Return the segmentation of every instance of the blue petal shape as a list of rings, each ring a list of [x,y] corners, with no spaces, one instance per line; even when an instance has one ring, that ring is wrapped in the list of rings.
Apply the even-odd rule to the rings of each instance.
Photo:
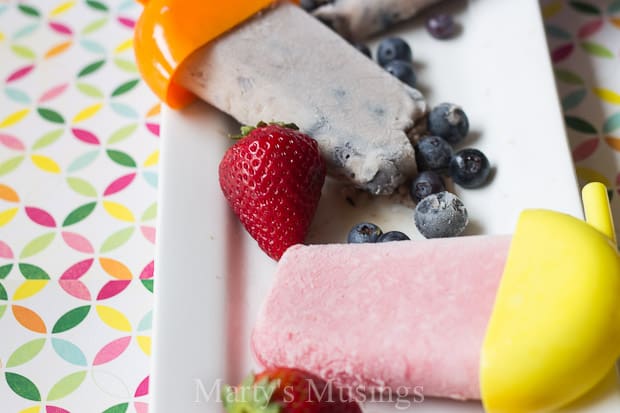
[[[153,172],[145,171],[147,172],[143,172],[143,176],[147,183],[148,183],[155,188],[159,187],[158,186],[158,174]]]
[[[143,331],[150,330],[152,326],[152,310],[145,315],[139,323],[137,329],[137,331],[141,332]]]
[[[81,39],[80,41],[80,45],[85,49],[91,52],[98,54],[105,54],[106,52],[106,48],[100,44],[91,40],[87,39]]]
[[[5,89],[5,93],[8,98],[13,101],[18,103],[25,104],[27,105],[31,103],[31,100],[29,96],[24,92],[18,89],[7,87]]]
[[[100,152],[99,150],[93,150],[95,151],[88,152],[75,159],[69,166],[67,169],[67,172],[72,173],[80,170],[86,167],[92,163],[98,156]]]
[[[64,360],[72,364],[80,366],[87,366],[87,362],[86,358],[81,350],[74,344],[66,340],[54,337],[51,338],[52,345],[56,353]]]
[[[132,107],[122,103],[118,102],[111,102],[110,107],[118,114],[125,117],[135,119],[139,118],[139,114]]]

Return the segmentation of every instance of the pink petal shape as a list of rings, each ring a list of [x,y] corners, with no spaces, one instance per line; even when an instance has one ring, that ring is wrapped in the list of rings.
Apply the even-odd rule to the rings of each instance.
[[[558,47],[551,52],[552,62],[557,63],[567,58],[571,55],[574,50],[574,44],[570,43],[571,44],[566,44]]]
[[[139,277],[139,279],[149,279],[153,278],[154,274],[154,261],[151,261],[150,263],[145,266],[141,273]]]
[[[146,123],[146,126],[149,131],[153,134],[158,137],[160,136],[160,125],[155,123]]]
[[[74,33],[73,32],[71,28],[63,24],[56,22],[49,22],[49,26],[50,28],[58,33],[67,35],[71,35]]]
[[[89,270],[95,260],[92,258],[74,264],[70,267],[61,275],[60,280],[76,280],[80,278]]]
[[[573,161],[579,161],[583,160],[587,158],[597,149],[599,142],[599,138],[593,138],[585,141],[576,146],[573,150]]]
[[[89,301],[91,300],[91,296],[90,292],[87,287],[83,282],[79,280],[69,279],[66,280],[60,279],[59,284],[62,289],[73,297],[84,300]]]
[[[104,300],[112,297],[120,293],[127,288],[127,287],[131,282],[131,280],[112,280],[105,284],[101,289],[97,296],[97,300]]]
[[[136,411],[136,413],[148,413],[149,406],[148,403],[142,402],[134,402],[134,407]]]
[[[94,252],[94,248],[88,239],[81,235],[71,232],[67,232],[63,231],[62,234],[63,239],[68,246],[75,250],[83,253],[87,253],[91,254]]]
[[[12,73],[7,77],[5,82],[8,83],[19,80],[20,79],[28,74],[33,70],[35,66],[33,65],[28,65],[17,70]]]
[[[50,89],[41,95],[41,96],[37,102],[42,103],[51,100],[56,97],[63,93],[67,88],[70,85],[67,83],[59,85],[58,85]]]
[[[135,392],[134,397],[141,397],[147,395],[149,391],[149,376],[146,376],[138,386]]]
[[[90,144],[98,145],[100,144],[100,140],[92,133],[88,131],[81,129],[76,128],[72,128],[71,130],[74,136],[81,141],[85,143]]]
[[[71,412],[60,407],[47,405],[45,408],[46,413],[71,413]]]
[[[28,217],[34,222],[40,225],[47,227],[54,228],[56,225],[54,218],[47,212],[39,208],[33,207],[26,207],[25,210]]]
[[[103,364],[109,362],[113,360],[119,356],[126,350],[129,345],[131,341],[131,337],[129,336],[117,339],[105,345],[97,354],[93,362],[93,366]]]
[[[0,240],[0,258],[12,259],[14,256],[10,246],[3,241]]]
[[[121,177],[112,182],[105,190],[103,195],[106,196],[119,192],[124,189],[132,183],[136,176],[136,173],[132,173]]]
[[[24,149],[25,151],[25,146],[18,138],[11,135],[4,134],[0,134],[0,143],[10,149],[23,151]]]
[[[156,240],[156,229],[153,227],[145,226],[141,226],[140,228],[143,235],[147,240],[154,244],[155,244]]]
[[[125,17],[118,16],[118,22],[127,27],[131,29],[133,29],[135,26],[135,20]]]
[[[604,22],[602,19],[598,19],[585,24],[579,29],[578,34],[578,38],[582,39],[586,38],[594,34],[600,30],[604,26]]]

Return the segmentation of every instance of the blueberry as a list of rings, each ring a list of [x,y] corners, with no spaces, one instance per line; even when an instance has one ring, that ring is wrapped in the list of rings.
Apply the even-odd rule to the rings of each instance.
[[[410,240],[410,238],[405,234],[399,231],[390,231],[385,233],[380,236],[377,242],[384,242],[399,241]]]
[[[377,54],[377,61],[381,66],[385,66],[389,62],[395,60],[402,60],[408,62],[412,61],[412,52],[410,47],[404,39],[397,37],[390,37],[381,41],[378,47]]]
[[[448,14],[438,14],[430,17],[426,22],[426,27],[429,33],[434,37],[438,39],[446,39],[452,37],[456,32],[456,25],[452,16]]]
[[[460,199],[450,192],[443,191],[436,194],[431,194],[417,204],[414,215],[415,224],[420,233],[426,238],[439,238],[456,236],[462,233],[468,223],[468,216],[466,208]]]
[[[376,225],[372,223],[364,222],[356,225],[351,229],[348,235],[347,239],[348,243],[372,243],[376,242],[383,233],[381,229]]]
[[[451,144],[456,144],[464,139],[469,131],[469,122],[467,116],[459,106],[451,103],[442,103],[431,110],[428,119],[428,129],[431,134],[439,136],[443,138]]]
[[[417,203],[429,195],[443,191],[445,191],[445,185],[443,179],[436,173],[432,171],[423,171],[411,182],[410,191],[410,195],[413,201]]]
[[[424,136],[419,141],[415,147],[416,151],[416,160],[418,165],[418,169],[422,171],[427,170],[431,170],[442,173],[447,170],[449,164],[453,154],[453,150],[450,144],[440,137],[436,136]]]
[[[369,58],[372,58],[372,56],[371,52],[369,48],[366,44],[360,43],[353,43],[352,45],[359,51],[365,55]]]
[[[449,167],[449,173],[455,183],[465,188],[476,188],[482,186],[488,179],[490,172],[490,165],[487,157],[480,151],[476,149],[468,148],[456,153],[450,162]]]
[[[401,60],[393,60],[385,64],[384,69],[404,83],[412,87],[415,87],[417,79],[411,63]]]

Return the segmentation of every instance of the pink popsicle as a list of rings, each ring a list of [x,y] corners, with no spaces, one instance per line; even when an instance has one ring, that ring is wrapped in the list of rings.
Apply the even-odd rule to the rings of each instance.
[[[252,337],[252,348],[259,362],[266,367],[285,366],[302,368],[343,385],[372,390],[422,387],[424,396],[450,397],[457,399],[479,399],[479,359],[483,340],[510,245],[511,236],[473,236],[453,238],[368,244],[338,244],[291,247],[279,262],[274,286],[259,315]]]

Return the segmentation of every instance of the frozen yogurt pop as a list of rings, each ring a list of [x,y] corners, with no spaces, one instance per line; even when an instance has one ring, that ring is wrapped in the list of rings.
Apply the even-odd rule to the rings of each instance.
[[[286,252],[279,263],[273,288],[260,313],[252,337],[253,351],[261,364],[304,368],[324,378],[368,391],[402,388],[423,389],[424,395],[464,399],[481,399],[487,412],[542,412],[551,411],[574,400],[596,385],[609,371],[620,354],[620,259],[617,252],[606,190],[602,184],[592,184],[583,189],[587,222],[561,213],[543,210],[527,210],[522,213],[513,236],[480,236],[371,244],[295,246]]]
[[[254,125],[261,121],[278,121],[293,122],[305,133],[316,139],[331,175],[347,180],[356,186],[376,194],[391,193],[416,171],[414,150],[409,137],[426,112],[426,103],[418,91],[405,85],[360,53],[337,34],[291,2],[267,0],[237,0],[224,2],[210,2],[208,6],[185,0],[152,0],[146,6],[136,28],[135,46],[139,68],[146,81],[162,100],[173,107],[179,107],[197,96],[230,115],[243,124]]]

